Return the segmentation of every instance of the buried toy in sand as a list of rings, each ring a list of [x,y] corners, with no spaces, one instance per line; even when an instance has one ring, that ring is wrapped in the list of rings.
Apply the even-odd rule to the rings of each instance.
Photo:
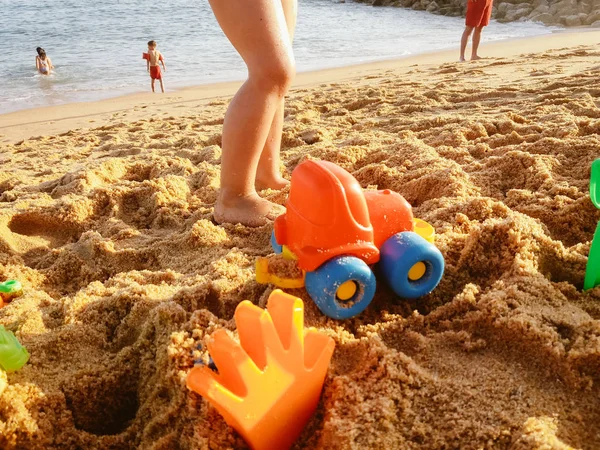
[[[444,269],[444,258],[434,243],[434,228],[426,222],[413,218],[411,205],[399,194],[388,190],[364,191],[356,179],[344,169],[330,162],[309,160],[298,165],[292,174],[290,193],[286,205],[287,212],[276,219],[271,241],[274,251],[286,259],[293,260],[300,270],[296,277],[280,276],[270,270],[268,258],[258,258],[256,265],[256,280],[260,283],[271,283],[282,288],[305,288],[323,314],[336,319],[347,319],[360,314],[372,302],[376,287],[376,278],[370,266],[377,264],[382,275],[396,294],[403,298],[418,298],[431,292],[440,282]]]
[[[584,283],[584,290],[592,289],[600,284],[600,222],[599,222],[595,231],[592,241],[588,258]],[[595,207],[600,209],[600,159],[596,159],[593,163],[591,168],[590,183],[590,198]]]
[[[3,325],[0,325],[0,368],[7,372],[12,372],[21,369],[23,366],[29,359],[29,354],[25,347],[21,345],[15,336],[12,331],[6,330]]]
[[[22,289],[21,283],[17,280],[10,280],[0,283],[0,309],[15,298],[19,297],[23,294]]]
[[[298,437],[316,409],[335,344],[332,338],[313,328],[304,330],[304,308],[302,300],[275,289],[269,298],[266,311],[247,301],[241,302],[236,308],[235,317],[240,343],[235,342],[223,328],[212,334],[208,343],[208,349],[218,369],[218,373],[203,365],[195,366],[187,376],[187,386],[207,399],[221,414],[229,425],[239,432],[254,450],[288,449]]]
[[[0,368],[7,372],[19,370],[29,359],[29,354],[25,348],[19,342],[12,331],[6,330],[3,325],[0,325]],[[10,280],[0,283],[0,309],[13,299],[22,295],[22,286],[20,282],[16,280]]]

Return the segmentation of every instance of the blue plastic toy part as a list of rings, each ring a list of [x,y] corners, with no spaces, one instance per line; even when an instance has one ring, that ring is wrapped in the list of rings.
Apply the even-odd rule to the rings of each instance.
[[[442,254],[436,247],[414,232],[402,232],[394,235],[385,241],[380,250],[380,267],[389,285],[399,297],[411,299],[420,297],[429,293],[437,286],[441,279],[444,271],[444,260]]]
[[[218,369],[214,361],[210,355],[209,354],[209,359],[207,364],[206,365],[207,367],[217,373],[219,373]],[[195,365],[205,365],[203,361],[197,361],[196,360]]]
[[[376,281],[375,276],[367,264],[359,258],[348,256],[341,256],[329,260],[314,271],[306,273],[305,284],[306,290],[323,314],[335,319],[346,319],[360,314],[370,303],[374,296],[376,288]]]
[[[194,365],[205,365],[210,369],[218,373],[218,370],[214,361],[210,355],[208,355],[209,359],[207,364],[206,365],[202,359],[194,359]],[[196,349],[201,351],[203,347],[201,343],[197,344]]]
[[[270,240],[271,246],[275,254],[279,254],[282,253],[283,249],[282,245],[280,245],[278,244],[276,239],[274,230],[273,230],[271,235],[271,239]]]

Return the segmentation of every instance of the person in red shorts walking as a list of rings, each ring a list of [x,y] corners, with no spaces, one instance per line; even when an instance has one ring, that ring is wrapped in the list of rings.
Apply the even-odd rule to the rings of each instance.
[[[148,53],[143,53],[143,57],[147,62],[147,69],[150,74],[151,80],[151,84],[152,92],[155,92],[155,80],[159,79],[160,83],[162,92],[164,93],[164,86],[163,82],[162,75],[159,63],[162,63],[163,68],[166,72],[166,67],[164,61],[163,55],[156,48],[157,44],[154,40],[148,41]]]
[[[465,52],[469,36],[474,30],[472,41],[472,49],[471,60],[481,59],[477,53],[481,37],[481,34],[483,27],[488,25],[491,17],[493,2],[493,0],[467,0],[466,26],[461,39],[460,59],[461,63],[465,61]]]

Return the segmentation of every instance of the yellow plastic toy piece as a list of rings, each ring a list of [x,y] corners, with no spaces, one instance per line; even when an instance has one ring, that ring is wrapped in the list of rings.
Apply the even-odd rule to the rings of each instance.
[[[291,260],[296,260],[298,259],[296,255],[285,245],[283,245],[282,248],[282,255],[284,259]]]
[[[352,280],[348,280],[338,287],[336,294],[337,298],[343,301],[348,300],[353,297],[356,292],[357,288],[356,283]]]
[[[412,281],[416,281],[422,278],[426,272],[426,264],[421,261],[418,262],[412,266],[408,273],[408,278]]]
[[[269,272],[268,258],[258,258],[256,262],[256,274],[255,278],[258,283],[263,284],[272,284],[283,289],[292,289],[305,287],[305,274],[304,270],[302,278],[286,278],[278,276]]]
[[[435,237],[435,231],[434,227],[422,219],[415,218],[413,219],[414,227],[414,231],[430,243],[434,243]]]
[[[266,311],[247,301],[240,302],[235,312],[240,344],[233,340],[225,330],[221,329],[212,334],[208,343],[208,349],[218,369],[218,374],[204,366],[195,366],[187,376],[187,386],[207,399],[221,414],[229,425],[239,432],[251,447],[256,450],[289,449],[301,433],[317,406],[328,367],[335,345],[333,339],[313,328],[305,330],[303,301],[276,289],[269,298]]]

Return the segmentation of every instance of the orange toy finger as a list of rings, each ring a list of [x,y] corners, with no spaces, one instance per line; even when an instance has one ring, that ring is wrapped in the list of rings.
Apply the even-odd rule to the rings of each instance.
[[[272,366],[270,367],[276,366],[281,367],[286,362],[285,355],[285,350],[283,346],[271,317],[265,310],[260,319],[260,332],[261,332],[265,343],[267,367]]]
[[[245,379],[252,377],[252,370],[258,370],[252,361],[242,347],[230,337],[224,329],[220,329],[215,332],[208,341],[208,349],[219,371],[219,375],[217,379],[228,389],[234,394],[242,397],[246,395],[247,391],[247,385]]]
[[[282,292],[281,290],[275,290],[269,298],[267,306],[268,313],[271,317],[276,330],[285,351],[302,352],[302,336],[304,328],[304,314],[303,303],[299,298],[295,298]]]
[[[231,392],[220,383],[212,370],[204,366],[196,366],[189,372],[186,383],[188,388],[198,393],[204,397],[211,400],[214,404],[221,405],[228,405],[231,403],[241,403],[242,399]]]
[[[332,338],[312,328],[307,331],[304,338],[304,351],[305,355],[304,359],[304,363],[307,369],[311,370],[318,373],[322,372],[324,376],[326,372],[336,344]]]
[[[265,367],[267,362],[266,355],[266,350],[261,328],[260,320],[264,310],[253,304],[249,301],[243,301],[237,307],[234,315],[237,326],[241,346],[245,349],[248,355],[255,363],[257,367],[262,371]]]

